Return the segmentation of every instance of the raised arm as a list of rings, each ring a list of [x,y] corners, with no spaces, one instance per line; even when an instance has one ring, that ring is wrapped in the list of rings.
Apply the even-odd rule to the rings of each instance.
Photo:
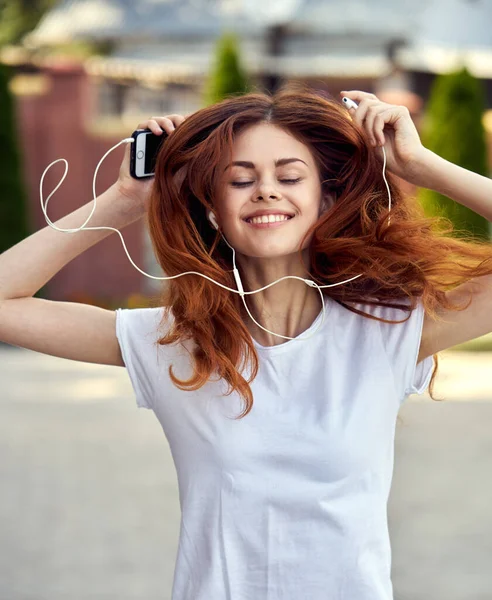
[[[32,296],[69,262],[87,249],[114,232],[105,230],[80,232],[71,234],[60,232],[46,226],[0,255],[0,340],[13,345],[60,357],[87,362],[124,366],[115,332],[115,312],[84,304],[44,300]],[[143,216],[143,208],[120,192],[115,183],[97,198],[97,208],[88,227],[109,226],[119,230]],[[58,228],[77,228],[85,221],[94,205],[90,202],[55,223]]]
[[[116,334],[116,312],[85,304],[44,300],[32,296],[68,263],[87,249],[114,232],[104,230],[69,233],[57,231],[47,226],[0,255],[0,341],[52,355],[79,361],[111,365],[124,366]],[[86,227],[108,226],[120,230],[145,215],[152,179],[138,181],[129,176],[130,146],[127,145],[117,181],[97,198],[97,209]],[[174,114],[163,117],[154,117],[137,125],[139,129],[149,129],[158,136],[164,131],[169,134],[186,119],[183,115]],[[94,204],[90,202],[54,224],[61,229],[76,229],[84,223]]]

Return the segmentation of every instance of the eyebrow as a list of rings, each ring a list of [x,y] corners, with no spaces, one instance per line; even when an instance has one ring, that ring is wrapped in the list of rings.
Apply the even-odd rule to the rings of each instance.
[[[233,166],[240,166],[251,169],[254,169],[255,167],[254,163],[247,161],[234,161],[225,167],[224,171]],[[275,167],[285,165],[294,162],[298,161],[302,162],[308,166],[306,162],[298,158],[291,157],[293,158],[285,158],[279,159],[275,161]]]

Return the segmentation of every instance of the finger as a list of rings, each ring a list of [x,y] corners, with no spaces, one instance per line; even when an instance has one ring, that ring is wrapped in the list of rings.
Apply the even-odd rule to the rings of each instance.
[[[129,144],[125,144],[124,153],[124,155],[122,161],[120,165],[119,174],[119,178],[129,175],[129,169],[131,154],[131,150],[130,148],[132,144],[128,143]]]
[[[164,131],[168,134],[172,133],[175,129],[175,125],[172,120],[168,117],[162,117],[156,116],[158,117],[152,117],[152,121],[153,119],[162,129]]]
[[[175,122],[178,125],[182,123],[186,120],[186,117],[182,115],[176,115]]]
[[[379,100],[374,94],[366,92],[359,90],[350,90],[348,91],[342,91],[339,93],[343,96],[346,96],[358,103],[364,100]]]
[[[162,130],[158,123],[155,120],[151,119],[150,120],[143,122],[138,125],[138,129],[150,129],[153,133],[157,135],[161,135],[162,134]]]
[[[129,143],[128,142],[125,146],[123,161],[128,163],[130,162],[130,158],[131,148],[130,149],[131,144]]]
[[[172,115],[167,115],[167,118],[171,119],[173,123],[174,123],[176,127],[183,122],[186,118],[186,117],[180,114],[170,114]]]
[[[151,118],[156,120],[160,125],[168,134],[181,124],[185,119],[182,115],[176,114],[171,114],[173,115],[168,115],[164,117],[155,116]],[[169,123],[171,129],[168,131],[167,127]]]
[[[372,107],[377,106],[378,102],[373,100],[367,99],[363,99],[359,104],[357,109],[353,109],[352,115],[353,119],[361,128],[365,128],[365,123],[367,119],[371,114]]]
[[[407,110],[406,107],[401,106],[387,105],[387,107],[378,113],[373,126],[373,133],[379,141],[380,145],[385,145],[384,127],[388,126],[393,129],[397,129],[399,120],[401,120]]]
[[[354,122],[361,127],[363,122],[365,118],[365,114],[368,108],[366,104],[361,102],[356,109],[352,107],[348,109],[351,115]]]
[[[373,131],[373,136],[382,147],[385,143],[384,128],[385,124],[385,120],[383,114],[378,114],[374,120]]]
[[[386,110],[385,106],[381,106],[381,102],[370,106],[367,111],[366,115],[365,126],[370,142],[375,147],[380,139],[379,135],[379,131],[380,130],[376,131],[376,127],[380,128],[381,132],[384,127],[384,118],[382,115]]]

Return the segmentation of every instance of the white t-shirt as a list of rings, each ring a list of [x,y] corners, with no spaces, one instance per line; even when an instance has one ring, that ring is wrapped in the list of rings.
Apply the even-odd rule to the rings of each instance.
[[[434,364],[432,355],[416,365],[423,325],[423,308],[421,302],[405,324],[389,324],[357,315],[326,296],[326,317],[320,330],[308,340],[290,340],[269,348],[254,342],[260,358],[259,374],[251,384],[255,405],[245,418],[233,420],[245,408],[237,392],[225,397],[227,382],[214,379],[195,392],[181,391],[169,379],[168,368],[172,363],[177,378],[188,379],[192,373],[191,340],[170,346],[153,346],[163,309],[117,309],[117,334],[138,406],[153,409],[168,440],[177,471],[181,512],[180,538],[174,575],[172,600],[392,600],[391,552],[387,521],[387,502],[392,478],[396,417],[403,400],[411,393],[423,394],[429,383]],[[409,313],[396,309],[358,304],[354,307],[393,320],[403,320]],[[320,313],[307,332],[319,326]]]

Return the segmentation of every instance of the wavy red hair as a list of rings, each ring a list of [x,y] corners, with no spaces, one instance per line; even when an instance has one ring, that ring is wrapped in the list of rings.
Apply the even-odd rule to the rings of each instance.
[[[168,277],[188,271],[197,271],[235,290],[231,250],[206,218],[207,210],[214,209],[214,194],[220,175],[218,167],[226,152],[231,153],[235,137],[247,126],[265,122],[279,126],[306,145],[316,159],[323,191],[333,194],[336,201],[305,234],[313,236],[309,249],[311,269],[305,274],[321,285],[332,284],[363,273],[361,277],[343,285],[324,289],[323,293],[353,312],[388,323],[403,322],[378,319],[346,303],[364,303],[398,308],[410,313],[421,297],[426,311],[439,320],[437,309],[462,310],[467,306],[451,304],[444,292],[473,278],[492,273],[492,246],[469,237],[455,238],[452,222],[442,217],[426,217],[422,207],[414,197],[403,194],[391,173],[386,173],[393,205],[389,212],[387,190],[382,175],[382,166],[362,129],[352,120],[345,107],[335,99],[322,97],[305,86],[283,87],[274,95],[256,92],[227,99],[193,113],[173,132],[162,146],[158,157],[147,217],[151,241],[158,262]],[[258,357],[250,334],[241,316],[239,296],[198,275],[186,275],[167,281],[157,301],[158,305],[169,307],[173,317],[171,326],[157,342],[162,345],[189,339],[193,340],[194,375],[188,380],[177,379],[169,367],[170,378],[178,388],[190,391],[200,389],[214,373],[229,383],[227,395],[236,390],[247,403],[240,417],[249,413],[254,402],[249,384],[258,373]],[[437,353],[429,392],[434,401],[433,388],[439,362]],[[247,381],[240,373],[251,360],[251,377]]]

